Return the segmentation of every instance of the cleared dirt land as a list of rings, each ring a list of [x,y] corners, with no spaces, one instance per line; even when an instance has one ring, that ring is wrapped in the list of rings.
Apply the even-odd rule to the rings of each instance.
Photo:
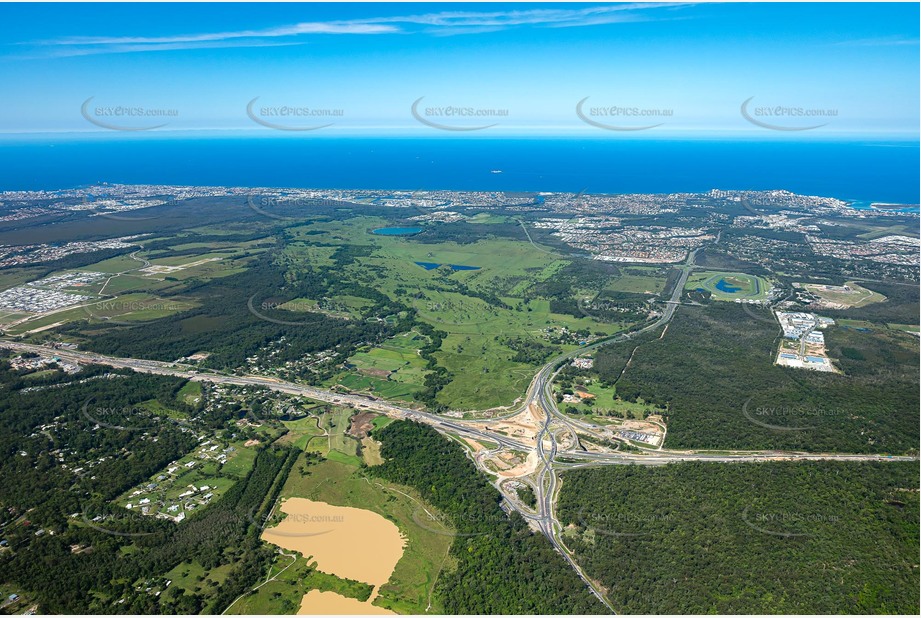
[[[380,607],[374,606],[369,603],[346,597],[330,591],[311,590],[304,597],[298,611],[298,615],[394,615],[394,612]]]
[[[373,585],[375,590],[367,604],[368,609],[380,586],[388,581],[403,553],[405,540],[394,523],[371,511],[349,507],[335,506],[302,498],[289,498],[278,508],[288,516],[276,526],[265,530],[262,536],[263,540],[289,550],[296,551],[316,561],[318,570],[347,579],[353,579]]]
[[[535,440],[536,436],[539,432],[543,421],[543,414],[539,407],[532,404],[519,414],[505,419],[500,419],[493,421],[484,426],[489,430],[495,431],[503,434],[526,442]]]

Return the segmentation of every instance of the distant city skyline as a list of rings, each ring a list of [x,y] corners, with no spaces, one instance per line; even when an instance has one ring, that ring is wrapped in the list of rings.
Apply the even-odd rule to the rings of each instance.
[[[538,3],[470,4],[466,3],[334,4],[189,4],[3,5],[0,9],[0,79],[5,111],[0,117],[0,134],[73,133],[164,135],[189,133],[293,136],[303,138],[388,135],[414,137],[510,135],[586,137],[608,139],[680,137],[811,139],[918,139],[919,118],[919,6],[915,3],[892,4]]]

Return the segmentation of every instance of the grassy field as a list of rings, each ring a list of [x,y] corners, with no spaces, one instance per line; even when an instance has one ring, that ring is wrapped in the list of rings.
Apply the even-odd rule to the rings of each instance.
[[[394,422],[394,419],[384,416],[379,416],[373,419],[372,424],[375,429],[380,429]]]
[[[497,339],[497,335],[543,341],[543,331],[550,326],[612,334],[619,328],[590,318],[551,313],[548,300],[526,300],[528,288],[553,276],[566,262],[538,250],[527,242],[490,238],[467,244],[449,242],[426,244],[404,237],[391,237],[369,234],[367,230],[386,225],[384,220],[367,217],[353,220],[318,223],[308,229],[324,232],[322,242],[339,242],[372,248],[370,255],[358,257],[344,269],[343,275],[361,281],[367,280],[384,293],[414,308],[421,320],[448,334],[435,358],[455,377],[437,396],[438,402],[452,409],[468,410],[510,405],[523,392],[537,367],[512,360],[516,353]],[[349,389],[372,393],[380,397],[409,400],[422,383],[424,362],[413,354],[417,344],[403,345],[395,339],[376,349],[360,352],[350,359],[355,368],[333,380]],[[322,251],[319,258],[294,243],[286,247],[284,254],[307,265],[315,259],[328,260],[328,253]],[[414,262],[426,262],[480,267],[476,270],[454,272],[443,269],[425,270]],[[509,308],[495,307],[458,289],[458,283],[476,294],[499,295]],[[628,287],[656,288],[662,284],[649,276],[630,276]]]
[[[415,332],[400,333],[379,346],[360,351],[349,358],[350,369],[329,381],[329,385],[339,384],[355,391],[371,393],[389,399],[412,400],[412,394],[423,388],[424,378],[428,372],[425,367],[426,362],[417,351],[428,342],[427,338]]]
[[[845,308],[861,307],[866,305],[885,301],[886,296],[865,288],[853,282],[848,282],[843,286],[827,286],[820,284],[802,284],[808,291],[820,297],[824,302],[839,305]],[[847,287],[849,290],[837,289],[840,287]]]
[[[84,271],[99,272],[114,274],[135,270],[143,266],[143,262],[126,255],[121,255],[114,258],[104,260],[80,269]]]
[[[319,454],[347,465],[358,466],[362,460],[358,454],[359,443],[357,439],[347,434],[350,424],[350,418],[356,411],[346,406],[331,406],[327,409],[318,409],[312,412],[311,416],[293,421],[283,421],[284,426],[290,431],[280,441],[286,444],[291,444],[306,451]]]
[[[421,383],[425,371],[424,367],[425,361],[421,359],[418,353],[419,348],[429,343],[427,338],[415,332],[409,332],[400,334],[384,342],[381,346],[357,353],[348,360],[360,370],[390,371],[392,379],[414,383]]]
[[[666,280],[660,269],[651,267],[631,267],[625,270],[625,274],[619,277],[613,278],[603,289],[607,291],[613,291],[633,293],[650,293],[657,294],[661,292],[664,286]]]
[[[361,440],[362,450],[362,458],[365,464],[371,466],[383,463],[383,459],[381,455],[381,444],[370,437],[366,437]]]
[[[30,314],[11,310],[0,310],[0,327],[10,324],[21,319],[29,317]]]
[[[256,591],[237,600],[225,613],[239,615],[296,614],[303,596],[310,590],[331,591],[343,596],[364,601],[370,596],[371,586],[363,583],[344,579],[316,570],[316,563],[298,554],[279,554],[268,576],[268,581],[259,587]]]
[[[320,416],[320,425],[328,434],[329,457],[342,456],[337,458],[346,463],[351,463],[357,466],[360,461],[357,455],[358,444],[357,440],[347,434],[350,424],[349,418],[355,413],[353,409],[346,407],[335,406],[327,413]]]
[[[34,280],[43,272],[39,267],[19,267],[17,268],[11,268],[0,270],[0,290],[4,290],[21,285]]]
[[[602,422],[611,422],[610,416],[640,420],[644,419],[647,415],[662,413],[663,409],[640,399],[635,402],[626,401],[617,397],[615,387],[603,387],[599,380],[589,379],[580,387],[585,391],[596,396],[591,400],[593,405],[586,405],[585,400],[581,403],[560,403],[560,409],[567,410],[571,407],[576,408],[580,414],[594,414],[594,418]]]
[[[105,286],[104,291],[107,295],[115,295],[128,292],[137,291],[155,292],[173,286],[174,282],[154,279],[129,273],[109,278]]]
[[[871,240],[890,235],[900,235],[917,236],[917,229],[908,225],[898,224],[885,226],[874,225],[870,226],[870,231],[859,234],[856,237],[865,240]]]
[[[302,450],[306,450],[308,446],[315,438],[317,442],[326,442],[325,438],[319,438],[324,435],[324,431],[319,425],[319,419],[316,415],[292,421],[282,421],[283,425],[288,429],[288,433],[278,441],[285,444],[290,444]]]
[[[742,273],[729,273],[709,271],[693,272],[689,277],[685,287],[686,290],[692,290],[703,289],[711,293],[714,300],[733,301],[737,299],[752,300],[761,300],[767,297],[770,286],[765,280],[759,277]]]
[[[19,335],[33,331],[36,331],[71,320],[80,319],[85,319],[86,314],[83,309],[78,308],[50,314],[34,319],[28,321],[6,329],[6,332],[11,335]],[[83,318],[79,317],[82,314]]]
[[[180,390],[177,394],[177,398],[185,400],[188,404],[194,404],[198,402],[201,396],[201,383],[198,382],[188,381]]]
[[[220,260],[228,258],[226,253],[210,253],[206,252],[198,255],[185,255],[169,257],[159,257],[150,259],[151,265],[157,265],[177,267],[182,267],[206,260]]]
[[[151,321],[195,307],[195,303],[185,300],[164,299],[147,293],[131,293],[108,299],[87,306],[83,308],[91,321],[100,321],[115,320],[129,322],[138,322]]]
[[[836,321],[839,326],[854,328],[878,329],[879,325],[872,322],[862,320],[840,319]]]
[[[192,560],[181,563],[163,576],[172,582],[170,587],[176,587],[190,594],[202,594],[206,595],[212,591],[225,580],[233,565],[229,564],[221,565],[209,570],[196,561]]]
[[[487,213],[479,213],[467,219],[467,223],[478,224],[493,224],[506,223],[509,221],[509,217]]]

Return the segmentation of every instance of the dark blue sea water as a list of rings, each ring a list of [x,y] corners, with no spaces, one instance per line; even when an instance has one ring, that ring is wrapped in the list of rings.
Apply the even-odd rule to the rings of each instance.
[[[799,193],[837,197],[842,199],[917,204],[919,200],[919,147],[918,142],[794,141],[778,138],[771,141],[734,140],[730,141],[641,139],[616,136],[606,139],[435,138],[225,137],[163,137],[149,134],[107,137],[0,138],[0,189],[57,189],[101,182],[117,183],[423,190],[440,189],[503,191],[585,191],[589,193],[662,192],[697,192],[712,189],[785,189]]]

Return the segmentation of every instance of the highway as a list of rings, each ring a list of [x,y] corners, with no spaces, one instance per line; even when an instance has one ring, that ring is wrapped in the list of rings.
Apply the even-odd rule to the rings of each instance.
[[[552,382],[561,363],[582,354],[588,349],[596,348],[613,342],[626,340],[637,334],[655,329],[667,323],[673,316],[696,256],[697,250],[691,252],[662,315],[655,321],[639,330],[593,344],[553,359],[542,368],[533,381],[524,406],[535,404],[544,412],[544,424],[537,438],[537,446],[541,467],[537,475],[536,491],[537,515],[520,511],[522,515],[534,521],[558,551],[565,558],[594,594],[612,613],[616,612],[594,582],[587,577],[563,543],[561,537],[562,528],[554,513],[554,502],[559,484],[558,471],[554,463],[560,451],[558,447],[557,434],[552,427],[557,426],[569,433],[571,443],[578,445],[577,424],[559,411],[552,390]],[[593,462],[607,462],[612,461],[602,457],[590,457]],[[566,451],[568,457],[578,456],[584,451]],[[616,464],[620,453],[610,453]],[[577,423],[584,428],[591,428],[591,423]]]
[[[781,461],[818,461],[825,460],[848,461],[917,461],[918,457],[895,455],[791,452],[781,451],[726,453],[686,453],[663,450],[659,451],[649,451],[645,453],[603,453],[583,451],[561,451],[560,456],[570,459],[583,459],[584,463],[560,463],[561,466],[574,467],[581,467],[595,463],[637,464],[657,465],[655,464],[695,461],[702,461],[726,463]]]
[[[139,359],[114,357],[94,353],[2,340],[0,346],[23,352],[31,352],[58,357],[62,360],[78,364],[94,363],[119,368],[126,368],[141,372],[185,378],[192,381],[245,386],[257,386],[292,395],[304,396],[316,400],[334,404],[351,405],[357,408],[371,410],[399,419],[410,419],[429,424],[444,432],[454,433],[476,439],[491,441],[509,449],[530,451],[534,445],[521,442],[500,434],[472,426],[441,416],[361,395],[345,394],[268,377],[248,375],[237,376],[221,373],[199,371],[185,364]]]

